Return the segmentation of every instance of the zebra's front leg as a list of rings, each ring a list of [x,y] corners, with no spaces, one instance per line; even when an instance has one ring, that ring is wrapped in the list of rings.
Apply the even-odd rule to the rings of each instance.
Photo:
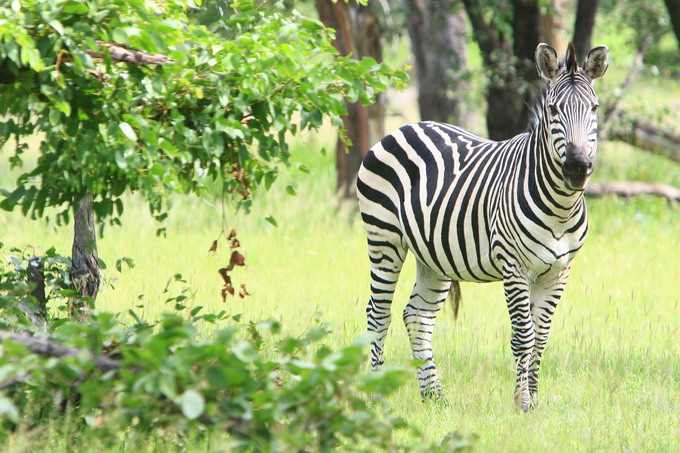
[[[408,332],[414,358],[423,362],[418,368],[417,373],[421,394],[425,398],[444,398],[443,391],[434,361],[431,342],[437,314],[446,298],[451,285],[451,281],[438,275],[420,263],[417,263],[417,279],[408,304],[405,308],[403,314],[403,320]]]
[[[553,316],[564,289],[570,269],[566,269],[559,275],[557,280],[535,284],[532,288],[531,293],[531,312],[535,330],[535,343],[530,365],[529,378],[529,389],[532,408],[538,406],[538,393],[539,373],[543,354],[547,345]]]
[[[530,409],[529,370],[535,342],[535,334],[530,307],[530,295],[529,286],[525,279],[520,277],[512,277],[504,279],[504,289],[513,333],[511,345],[517,368],[516,383],[514,395],[514,400],[518,409],[526,412]]]

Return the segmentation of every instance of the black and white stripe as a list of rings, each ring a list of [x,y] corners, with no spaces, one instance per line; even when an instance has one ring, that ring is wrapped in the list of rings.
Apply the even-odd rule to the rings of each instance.
[[[587,213],[582,193],[591,171],[596,148],[597,98],[592,88],[592,80],[601,76],[606,68],[606,47],[593,48],[583,68],[578,68],[571,53],[561,66],[553,50],[544,44],[537,49],[538,71],[551,82],[543,96],[538,113],[529,131],[504,142],[489,141],[449,124],[425,122],[405,126],[385,137],[370,150],[360,169],[357,182],[360,209],[367,231],[371,273],[371,294],[367,310],[369,330],[377,334],[371,353],[372,368],[382,366],[384,340],[391,320],[390,305],[402,265],[408,250],[417,257],[417,279],[403,317],[415,357],[424,361],[417,371],[423,395],[442,396],[442,390],[433,359],[431,340],[436,316],[454,281],[488,282],[503,280],[513,334],[511,345],[517,364],[516,404],[525,411],[537,394],[539,369],[553,314],[567,280],[572,259],[584,243],[587,230]]]

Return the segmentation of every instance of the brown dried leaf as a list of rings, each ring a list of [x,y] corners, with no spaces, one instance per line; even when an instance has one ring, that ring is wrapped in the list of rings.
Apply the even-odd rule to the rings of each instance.
[[[244,297],[251,295],[247,292],[246,287],[246,285],[244,284],[241,285],[241,289],[239,292],[239,297],[243,299]]]
[[[209,252],[215,252],[217,249],[218,245],[218,241],[216,240],[214,240],[209,250]]]
[[[227,284],[231,283],[231,279],[229,275],[228,276],[229,269],[227,268],[222,268],[218,270],[218,272],[222,277],[225,283],[226,284]]]
[[[229,264],[226,268],[226,271],[229,272],[236,266],[244,266],[245,264],[245,259],[243,255],[239,252],[237,250],[233,250],[231,255]]]

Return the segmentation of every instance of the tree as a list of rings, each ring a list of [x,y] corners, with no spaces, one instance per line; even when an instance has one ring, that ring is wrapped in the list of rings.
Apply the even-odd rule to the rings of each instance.
[[[337,192],[340,199],[355,199],[355,191],[356,177],[362,161],[371,146],[384,136],[384,99],[379,95],[371,105],[366,105],[361,101],[347,102],[347,114],[342,117],[346,134],[338,138],[336,149],[336,170]],[[353,0],[344,3],[331,0],[316,0],[315,5],[321,21],[328,27],[336,31],[333,43],[340,55],[358,58],[370,58],[378,62],[382,61],[381,29],[377,16],[369,6],[360,4]]]
[[[418,82],[418,103],[421,119],[443,122],[451,122],[464,127],[469,127],[471,121],[468,109],[465,106],[465,95],[470,89],[467,64],[466,18],[461,4],[454,0],[403,0],[407,23]]]
[[[680,0],[664,0],[666,7],[668,11],[675,36],[680,44]]]
[[[598,5],[600,0],[578,0],[574,28],[573,42],[575,47],[577,59],[580,62],[584,61],[588,53],[592,47],[592,33],[595,22]]]
[[[85,212],[76,214],[76,231],[85,234],[74,242],[74,264],[79,250],[88,252],[86,275],[77,275],[95,298],[98,267],[92,223],[107,220],[117,225],[124,208],[121,195],[127,191],[141,192],[155,218],[163,220],[174,193],[207,194],[206,182],[217,182],[229,201],[249,207],[252,187],[269,188],[277,175],[276,165],[289,165],[291,156],[285,135],[319,127],[325,115],[341,127],[340,115],[346,112],[345,101],[369,103],[390,83],[404,83],[405,75],[371,59],[358,60],[337,54],[323,25],[296,12],[287,14],[277,6],[260,7],[254,0],[233,2],[234,10],[219,23],[221,35],[189,20],[188,14],[197,7],[195,0],[168,0],[153,2],[74,0],[51,2],[17,0],[0,8],[0,129],[3,142],[15,140],[15,153],[9,158],[12,166],[22,166],[27,136],[43,134],[36,166],[23,172],[0,205],[5,210],[19,209],[34,218],[43,217],[46,207],[62,207],[56,221],[68,223],[73,209],[80,204]],[[88,214],[90,195],[93,213]]]
[[[507,139],[526,129],[529,117],[529,107],[535,94],[538,78],[533,61],[533,54],[539,42],[540,11],[538,2],[534,0],[513,0],[509,3],[504,0],[462,0],[473,28],[473,35],[479,46],[488,76],[487,97],[488,105],[486,118],[489,137],[494,140]],[[489,10],[493,11],[492,15],[486,14]]]

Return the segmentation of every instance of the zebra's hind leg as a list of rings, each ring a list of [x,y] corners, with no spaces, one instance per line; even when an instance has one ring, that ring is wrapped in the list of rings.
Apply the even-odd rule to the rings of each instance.
[[[384,343],[391,321],[391,305],[401,269],[407,253],[406,249],[402,248],[399,240],[388,241],[384,238],[379,239],[375,236],[369,236],[370,280],[370,299],[366,311],[367,315],[368,331],[376,334],[376,338],[371,344],[371,370],[376,371],[384,364]]]
[[[529,285],[523,277],[512,276],[504,279],[504,288],[513,334],[511,346],[517,367],[517,372],[514,399],[517,408],[525,412],[530,409],[529,374],[529,368],[535,344],[535,332],[531,314]]]
[[[563,292],[569,273],[569,269],[565,269],[556,280],[538,283],[533,285],[531,291],[531,312],[535,330],[535,343],[530,365],[529,376],[529,389],[531,406],[535,408],[538,404],[538,392],[539,374],[543,352],[546,348],[553,315]]]
[[[417,279],[410,300],[403,313],[403,320],[408,332],[414,358],[424,362],[418,367],[417,374],[423,398],[443,398],[443,391],[433,357],[431,341],[437,314],[447,297],[452,281],[437,274],[419,262],[417,266]]]

